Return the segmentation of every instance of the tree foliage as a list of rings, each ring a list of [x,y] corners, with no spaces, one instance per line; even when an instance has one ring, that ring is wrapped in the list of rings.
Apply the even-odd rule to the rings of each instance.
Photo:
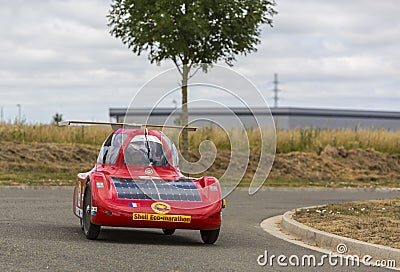
[[[272,17],[276,12],[273,7],[276,3],[272,0],[196,0],[192,1],[182,0],[113,0],[108,17],[112,35],[122,40],[135,54],[139,55],[145,52],[149,52],[149,58],[152,63],[170,59],[178,66],[183,64],[192,65],[203,63],[214,63],[223,59],[227,64],[232,65],[237,54],[246,54],[256,51],[256,45],[260,43],[260,24],[272,25]]]
[[[120,38],[137,56],[147,51],[150,63],[159,63],[164,60],[172,60],[182,76],[182,106],[181,125],[188,125],[187,92],[187,83],[190,78],[189,74],[192,67],[198,66],[206,71],[210,64],[223,60],[229,65],[233,65],[237,54],[245,55],[256,50],[256,45],[260,43],[260,24],[267,24],[272,26],[272,16],[277,13],[274,9],[275,0],[113,0],[108,17],[111,35]],[[183,129],[181,145],[184,158],[187,154],[188,142],[187,131]]]
[[[52,124],[56,125],[60,122],[63,121],[63,114],[55,113],[52,117]]]

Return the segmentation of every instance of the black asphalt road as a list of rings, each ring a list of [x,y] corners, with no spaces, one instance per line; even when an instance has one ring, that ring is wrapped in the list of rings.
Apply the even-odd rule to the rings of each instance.
[[[260,228],[259,223],[265,218],[281,214],[292,208],[351,200],[388,198],[399,197],[399,192],[392,191],[342,190],[329,190],[297,189],[293,190],[273,189],[258,192],[255,196],[250,196],[244,191],[236,191],[228,197],[228,205],[223,214],[223,225],[219,239],[215,245],[210,246],[202,244],[199,232],[179,230],[172,236],[164,236],[159,229],[103,229],[97,241],[88,241],[81,232],[78,219],[73,215],[71,206],[72,188],[23,189],[17,188],[0,188],[0,271],[377,271],[377,269],[362,266],[358,268],[331,266],[327,263],[324,267],[281,267],[275,262],[273,267],[267,265],[262,267],[257,264],[257,257],[266,250],[269,254],[289,256],[295,254],[300,256],[313,253],[318,258],[322,254],[280,240],[266,233]]]

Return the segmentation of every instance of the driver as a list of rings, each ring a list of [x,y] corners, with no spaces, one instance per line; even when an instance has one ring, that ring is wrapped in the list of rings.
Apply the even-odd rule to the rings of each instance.
[[[145,145],[146,144],[142,141],[132,141],[127,147],[124,155],[125,163],[129,165],[137,165],[141,166],[148,165],[150,164],[149,158],[148,160]]]
[[[157,137],[150,135],[146,136],[142,135],[137,135],[139,136],[135,136],[127,147],[125,151],[125,163],[129,165],[142,165],[164,166],[168,165],[168,161],[165,155],[165,151],[161,142]]]

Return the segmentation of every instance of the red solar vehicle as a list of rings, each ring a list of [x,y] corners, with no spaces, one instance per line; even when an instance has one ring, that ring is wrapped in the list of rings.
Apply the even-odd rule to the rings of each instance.
[[[178,168],[179,158],[177,150],[173,142],[160,130],[148,130],[147,127],[158,127],[153,125],[133,125],[118,123],[108,123],[67,121],[59,124],[63,126],[73,124],[111,124],[115,130],[108,136],[102,146],[94,168],[88,172],[78,174],[73,197],[73,212],[80,220],[82,229],[87,239],[97,239],[102,226],[145,228],[160,228],[167,235],[172,235],[176,229],[187,229],[200,230],[201,238],[205,244],[214,244],[218,238],[221,225],[221,215],[226,201],[222,199],[220,185],[217,179],[213,177],[190,178],[183,175]],[[185,127],[181,129],[195,130],[195,128]]]

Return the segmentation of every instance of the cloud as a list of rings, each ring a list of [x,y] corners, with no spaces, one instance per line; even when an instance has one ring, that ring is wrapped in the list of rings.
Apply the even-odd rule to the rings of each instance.
[[[258,59],[248,58],[239,59],[245,63],[244,73],[251,74],[253,79],[261,85],[271,89],[272,73],[278,72],[283,82],[281,87],[286,89],[286,93],[281,94],[287,105],[296,106],[303,96],[315,96],[316,102],[309,105],[319,105],[318,100],[333,108],[344,104],[358,106],[366,108],[383,108],[396,110],[397,106],[392,103],[385,104],[388,100],[380,101],[379,97],[399,99],[399,77],[400,69],[398,61],[400,54],[398,48],[400,44],[400,21],[396,9],[397,1],[365,1],[361,0],[353,1],[316,1],[312,0],[298,1],[278,1],[278,8],[279,14],[275,17],[274,29],[263,28],[263,43],[258,53]],[[270,78],[269,85],[259,81],[263,76],[268,74]],[[334,94],[338,99],[330,99],[329,93]],[[324,97],[329,98],[330,104],[325,101]],[[365,101],[374,101],[370,103]]]
[[[159,66],[150,64],[146,55],[136,57],[120,41],[110,36],[106,15],[110,7],[108,1],[94,0],[52,0],[30,1],[3,1],[0,11],[1,36],[0,45],[0,102],[8,119],[12,119],[17,115],[16,104],[20,103],[28,120],[47,122],[56,111],[68,118],[104,120],[108,118],[108,107],[128,106],[131,98],[145,82],[173,65],[168,61]],[[372,1],[362,0],[346,1],[287,0],[278,2],[278,14],[274,19],[274,28],[263,27],[261,43],[257,52],[246,57],[239,57],[233,68],[242,73],[255,83],[269,100],[272,96],[273,73],[278,73],[281,81],[281,105],[292,106],[352,107],[397,110],[400,97],[400,62],[400,20],[397,0]],[[199,92],[192,96],[197,98],[202,95],[223,101],[224,97],[208,91]],[[148,92],[139,106],[152,106],[145,103],[158,98],[156,93]],[[235,80],[227,78],[226,82]]]

